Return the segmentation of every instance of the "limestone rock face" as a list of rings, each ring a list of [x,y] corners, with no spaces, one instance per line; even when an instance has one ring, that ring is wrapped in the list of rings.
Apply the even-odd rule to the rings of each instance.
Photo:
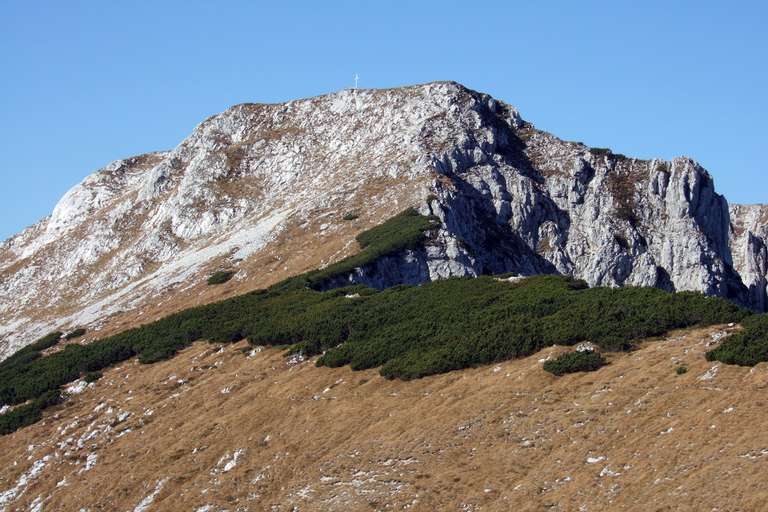
[[[758,309],[766,308],[766,207],[731,207],[716,191],[710,174],[689,158],[644,161],[561,140],[523,120],[513,107],[449,81],[387,90],[354,90],[272,105],[241,104],[204,121],[176,149],[120,160],[101,169],[68,192],[48,217],[0,245],[0,358],[49,330],[84,324],[94,332],[147,320],[182,307],[245,291],[341,258],[355,251],[354,235],[413,205],[440,218],[442,225],[422,249],[391,256],[340,280],[380,286],[509,271],[522,275],[557,272],[582,278],[592,285],[656,286],[671,290],[693,290],[726,297]],[[216,293],[202,285],[210,271],[224,267],[238,270],[233,284]],[[347,212],[358,213],[357,221],[344,220]]]
[[[449,180],[439,181],[435,211],[449,229],[468,245],[477,256],[476,273],[511,271],[520,273],[557,272],[585,279],[591,286],[656,286],[671,290],[691,290],[728,297],[745,304],[749,302],[745,287],[734,270],[729,242],[730,224],[728,205],[725,199],[716,193],[710,175],[691,159],[679,158],[669,162],[636,160],[609,153],[598,152],[577,144],[564,142],[526,126],[500,135],[488,130],[498,140],[518,138],[475,161],[455,160],[446,165],[445,175]]]
[[[750,301],[757,310],[765,311],[768,307],[768,205],[732,205],[730,209],[732,225],[731,242],[734,264],[744,283],[749,288]]]

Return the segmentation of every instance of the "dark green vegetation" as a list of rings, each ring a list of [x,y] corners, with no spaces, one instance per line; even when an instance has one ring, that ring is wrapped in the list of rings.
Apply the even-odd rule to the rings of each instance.
[[[592,154],[596,156],[605,157],[613,159],[626,159],[625,155],[619,153],[615,153],[609,148],[592,147],[588,149]]]
[[[48,334],[29,345],[16,352],[15,356],[22,353],[39,352],[58,344],[62,336],[62,332],[57,331]],[[0,372],[3,366],[8,360],[5,360],[0,366]]]
[[[768,361],[768,314],[753,315],[742,322],[743,330],[730,336],[719,346],[706,354],[707,359],[711,361],[719,361],[729,364],[735,364],[745,366],[753,366],[761,362]]]
[[[680,365],[682,366],[677,366],[675,369],[675,373],[678,375],[682,375],[686,373],[687,373],[688,369],[686,366]]]
[[[0,383],[7,377],[19,372],[24,371],[31,362],[41,357],[42,351],[58,344],[61,339],[62,333],[57,331],[51,333],[24,347],[5,360],[0,363]],[[0,397],[0,406],[4,403]]]
[[[588,289],[582,282],[559,276],[535,276],[511,285],[486,276],[474,279],[453,279],[416,286],[399,286],[380,291],[358,286],[319,292],[305,287],[281,289],[277,287],[190,309],[87,345],[71,344],[53,355],[28,361],[0,375],[0,403],[20,404],[76,379],[86,372],[98,371],[137,355],[143,364],[166,359],[196,340],[205,339],[215,342],[233,342],[245,338],[258,345],[285,345],[310,356],[324,353],[317,364],[331,366],[351,365],[355,370],[382,366],[381,373],[387,377],[407,379],[529,355],[552,344],[571,345],[587,339],[610,351],[630,348],[634,340],[662,334],[672,328],[737,321],[748,314],[729,302],[692,293],[671,294],[654,288]],[[351,294],[359,294],[359,298],[346,298]]]
[[[283,284],[283,288],[308,286],[315,289],[320,289],[328,281],[336,277],[347,274],[357,268],[371,263],[380,258],[394,254],[406,249],[414,249],[421,245],[426,236],[425,232],[438,226],[438,220],[433,217],[422,216],[415,209],[411,208],[395,216],[384,223],[360,234],[356,238],[361,250],[356,254],[322,269],[313,271],[288,280]]]
[[[557,276],[535,276],[513,284],[487,276],[475,279],[453,279],[416,286],[398,286],[380,291],[360,286],[321,291],[316,290],[330,279],[403,249],[419,247],[437,221],[409,210],[358,236],[361,252],[327,268],[292,278],[272,287],[211,304],[185,310],[162,319],[86,345],[72,344],[44,358],[37,351],[24,349],[0,365],[0,404],[22,405],[9,414],[33,404],[23,418],[34,418],[34,405],[51,404],[47,394],[89,372],[97,372],[137,355],[141,363],[151,363],[172,357],[179,350],[198,340],[227,343],[247,338],[253,344],[290,346],[291,350],[310,356],[322,354],[317,365],[338,366],[349,364],[355,369],[379,367],[385,377],[409,379],[529,355],[552,344],[571,345],[588,339],[607,350],[629,349],[635,340],[662,334],[673,328],[739,321],[749,313],[724,300],[693,293],[672,294],[653,288],[588,289],[584,282]],[[36,346],[57,342],[60,332],[48,339],[37,341]],[[15,425],[29,424],[13,420]]]
[[[543,365],[544,370],[557,376],[561,376],[570,373],[596,371],[607,363],[601,354],[591,351],[576,351],[563,354],[552,360],[546,361]]]
[[[351,221],[356,219],[360,217],[359,216],[357,213],[353,212],[348,212],[350,213],[346,213],[343,217],[343,220],[347,221]]]
[[[629,349],[634,340],[662,334],[671,328],[720,322],[746,314],[726,301],[691,293],[671,294],[655,289],[627,288],[622,289],[586,288],[583,282],[556,276],[536,276],[514,284],[496,282],[495,278],[456,279],[432,283],[418,287],[397,287],[369,295],[343,307],[362,312],[358,317],[339,319],[341,337],[324,339],[312,333],[303,340],[297,336],[291,341],[302,342],[301,348],[310,355],[327,351],[318,362],[329,366],[349,364],[356,369],[382,366],[381,373],[387,377],[407,379],[529,355],[546,346],[557,344],[570,345],[589,339],[608,351]]]
[[[207,280],[207,285],[216,285],[225,283],[229,281],[233,277],[236,272],[227,270],[228,271],[218,271],[212,274]]]
[[[58,344],[62,337],[62,333],[57,331],[51,333],[28,345],[0,363],[0,382],[4,382],[8,379],[23,379],[29,371],[47,358],[42,358],[42,351]],[[0,435],[5,435],[25,426],[35,423],[41,418],[43,409],[60,402],[60,393],[58,389],[54,388],[35,394],[34,399],[0,416]],[[20,404],[27,401],[6,401],[0,398],[0,404]]]
[[[611,149],[607,148],[595,147],[591,147],[589,150],[591,153],[597,156],[607,156],[611,154],[613,154],[612,153]]]
[[[92,371],[94,372],[88,372],[83,376],[83,380],[87,383],[97,382],[96,381],[102,378],[103,374],[102,373],[97,371]]]
[[[35,423],[41,419],[43,410],[48,407],[59,403],[61,399],[59,390],[51,390],[43,393],[37,398],[30,402],[15,408],[11,411],[0,416],[0,435],[5,435],[13,432],[23,427]]]
[[[71,340],[76,338],[81,337],[86,333],[86,329],[82,328],[79,328],[72,331],[63,337],[67,340]]]

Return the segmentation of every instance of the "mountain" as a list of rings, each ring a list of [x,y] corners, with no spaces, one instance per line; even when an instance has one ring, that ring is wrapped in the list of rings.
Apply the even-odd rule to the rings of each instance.
[[[353,90],[276,105],[239,105],[206,120],[176,149],[113,162],[68,192],[48,218],[1,244],[0,266],[0,511],[167,511],[560,510],[764,510],[768,505],[760,468],[768,454],[764,404],[758,398],[768,383],[768,315],[751,314],[766,309],[768,206],[727,204],[704,169],[689,158],[644,161],[559,139],[524,121],[513,107],[450,81],[388,90]]]
[[[449,277],[508,272],[519,274],[560,273],[586,280],[590,285],[655,286],[670,290],[693,290],[724,297],[757,310],[766,310],[766,206],[730,206],[716,191],[710,174],[691,159],[640,160],[562,140],[525,122],[514,107],[450,81],[386,90],[352,90],[280,104],[242,104],[205,120],[175,149],[116,161],[86,178],[63,197],[50,216],[0,245],[0,354],[6,357],[27,342],[53,329],[87,326],[91,335],[112,333],[175,311],[272,284],[284,278],[337,260],[355,251],[354,236],[411,205],[437,216],[443,225],[430,245],[360,270],[348,279],[380,287]],[[223,287],[206,287],[206,278],[220,268],[236,271],[235,278]]]

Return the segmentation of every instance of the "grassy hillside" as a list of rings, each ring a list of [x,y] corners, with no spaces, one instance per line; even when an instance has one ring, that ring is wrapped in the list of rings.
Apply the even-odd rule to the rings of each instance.
[[[204,306],[194,308],[86,345],[70,344],[60,351],[44,358],[32,349],[0,366],[0,404],[26,404],[22,426],[37,418],[39,410],[55,402],[49,393],[82,376],[136,356],[144,364],[166,359],[196,340],[205,339],[214,342],[233,342],[245,338],[256,345],[283,345],[309,356],[322,354],[317,365],[338,366],[349,364],[355,369],[379,367],[384,377],[408,379],[529,355],[546,346],[590,340],[607,350],[627,350],[635,340],[662,334],[673,328],[739,321],[749,313],[727,301],[694,293],[671,294],[654,288],[588,289],[585,283],[560,276],[535,276],[513,284],[487,276],[475,279],[453,279],[416,286],[399,286],[380,291],[358,286],[322,292],[313,289],[321,283],[381,256],[419,245],[433,221],[410,210],[357,238],[363,251],[328,268],[297,277],[273,287]]]

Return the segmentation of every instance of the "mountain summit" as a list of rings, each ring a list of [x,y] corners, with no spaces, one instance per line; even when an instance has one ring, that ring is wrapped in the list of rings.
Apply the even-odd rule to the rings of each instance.
[[[440,229],[424,248],[410,249],[350,274],[343,280],[380,287],[424,282],[441,278],[510,272],[515,274],[558,273],[583,279],[593,286],[654,286],[674,291],[690,290],[725,297],[759,311],[766,310],[768,206],[728,206],[707,171],[691,159],[641,160],[559,139],[522,119],[516,108],[451,81],[385,90],[352,90],[280,104],[242,104],[205,120],[176,149],[116,161],[86,178],[62,198],[50,216],[0,245],[0,356],[7,357],[23,344],[52,329],[88,326],[91,333],[109,334],[181,309],[272,284],[296,273],[332,263],[354,252],[354,236],[411,205],[440,219]],[[206,286],[206,278],[218,270],[235,272],[233,280],[222,287]]]
[[[768,385],[768,318],[735,305],[766,310],[767,206],[729,206],[706,171],[689,158],[644,161],[557,138],[524,121],[513,107],[451,81],[387,90],[353,90],[276,105],[239,105],[204,121],[176,149],[113,162],[68,192],[49,217],[2,244],[0,256],[0,511],[174,511],[555,510],[765,510],[768,496],[759,492],[768,443],[763,423],[765,404],[756,398]]]

